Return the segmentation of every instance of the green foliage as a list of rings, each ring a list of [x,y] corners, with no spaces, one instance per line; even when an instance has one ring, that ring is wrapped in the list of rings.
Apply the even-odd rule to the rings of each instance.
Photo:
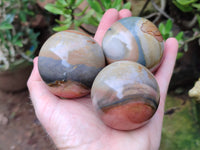
[[[159,25],[159,29],[161,33],[164,40],[166,40],[170,37],[174,37],[173,31],[172,30],[173,24],[172,20],[168,19],[166,23],[164,24],[162,21]],[[182,47],[184,43],[184,35],[183,31],[182,31],[178,33],[175,37],[177,40],[179,44],[179,47]],[[177,59],[180,59],[183,55],[183,53],[182,52],[178,52],[177,57]]]
[[[193,34],[192,37],[188,38],[185,38],[184,43],[183,42],[184,46],[184,50],[187,50],[188,48],[187,42],[188,43],[192,41],[197,39],[199,42],[199,46],[200,44],[200,14],[199,16],[200,12],[200,1],[198,0],[173,0],[174,5],[178,8],[183,12],[188,13],[188,12],[193,14],[196,18],[197,21],[194,23],[198,24],[198,27],[194,27],[190,30],[193,30]]]
[[[190,12],[194,14],[197,18],[197,20],[200,28],[200,16],[199,18],[200,10],[200,5],[199,0],[173,0],[174,5],[178,8],[183,12]]]
[[[159,29],[165,41],[167,38],[168,38],[173,36],[172,27],[172,21],[171,20],[167,20],[166,24],[162,23],[159,24]]]
[[[35,14],[33,10],[30,8],[37,2],[34,0],[1,0],[0,3],[0,56],[0,70],[8,70],[11,65],[11,64],[16,62],[19,58],[24,59],[29,59],[28,55],[29,56],[32,55],[37,46],[38,45],[37,40],[38,33],[35,33],[30,27],[28,22],[30,17],[33,17]]]
[[[62,19],[60,20],[57,19],[56,21],[58,24],[58,26],[53,28],[54,31],[61,31],[66,30],[71,26],[73,25],[75,29],[76,29],[82,25],[83,24],[88,24],[96,27],[98,26],[101,19],[106,10],[110,9],[111,8],[116,8],[117,10],[124,9],[122,8],[130,9],[131,7],[131,3],[129,2],[122,4],[122,0],[100,0],[100,2],[96,0],[87,0],[88,5],[80,12],[78,13],[74,11],[81,5],[84,0],[57,0],[52,4],[50,3],[45,6],[45,9],[51,13],[55,14],[56,15],[60,15]],[[89,6],[90,6],[90,10],[88,10],[88,6]]]
[[[187,51],[188,49],[188,43],[196,39],[199,39],[199,46],[200,44],[200,29],[198,28],[193,28],[193,35],[190,37],[186,37],[184,36],[184,32],[182,31],[178,33],[177,34],[175,37],[177,40],[179,44],[179,48],[183,47],[184,51]],[[159,29],[162,35],[164,40],[166,40],[170,37],[174,37],[173,30],[172,32],[173,22],[171,20],[167,20],[167,22],[165,23],[161,22],[159,25]],[[177,59],[181,58],[183,56],[183,52],[178,52],[177,57]],[[199,22],[200,20],[200,19],[198,20]]]
[[[199,18],[200,14],[199,16],[200,12],[200,2],[197,0],[175,0],[171,1],[173,2],[175,6],[181,10],[183,12],[190,12],[194,14],[195,15],[196,15],[199,26],[200,28],[200,16]]]
[[[176,7],[178,7],[181,11],[186,12],[191,12],[195,10],[195,9],[199,9],[200,8],[199,4],[200,5],[199,3],[195,3],[199,1],[198,0],[174,0],[172,1]]]
[[[198,10],[200,10],[200,4],[194,3],[191,5]]]
[[[88,3],[93,10],[95,10],[95,12],[98,22],[99,23],[102,17],[106,10],[111,9],[109,8],[114,8],[118,10],[118,11],[122,9],[129,9],[129,11],[131,7],[131,3],[129,2],[128,2],[124,4],[123,5],[122,0],[102,0],[99,2],[96,0],[87,0]]]
[[[67,30],[70,26],[74,25],[75,29],[76,29],[83,23],[95,25],[97,25],[97,22],[96,22],[94,17],[93,16],[94,11],[93,13],[91,10],[85,15],[86,10],[87,12],[88,6],[87,6],[80,12],[79,13],[75,12],[75,11],[84,0],[56,0],[54,4],[52,4],[50,3],[45,6],[45,9],[51,13],[55,14],[56,15],[60,15],[62,19],[61,20],[57,19],[56,18],[56,22],[60,25],[53,28],[54,31],[60,31]],[[75,19],[75,17],[80,17],[77,19]]]

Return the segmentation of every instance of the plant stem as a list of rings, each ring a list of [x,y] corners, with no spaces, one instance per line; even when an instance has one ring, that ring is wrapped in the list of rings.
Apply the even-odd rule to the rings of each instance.
[[[148,4],[149,4],[150,0],[147,0],[142,9],[138,15],[138,16],[142,16],[143,13]]]
[[[186,40],[185,40],[183,45],[188,43],[196,39],[200,38],[200,34],[199,32],[196,36],[192,36],[192,37]]]
[[[183,21],[183,25],[188,28],[191,28],[196,24],[197,20],[197,16],[195,15],[191,20],[187,21]]]
[[[151,2],[154,8],[161,14],[167,18],[173,21],[174,19],[169,16],[164,10],[164,9],[159,8],[155,2],[153,1],[155,0],[151,0]],[[165,4],[166,4],[165,0],[162,0],[164,5]]]

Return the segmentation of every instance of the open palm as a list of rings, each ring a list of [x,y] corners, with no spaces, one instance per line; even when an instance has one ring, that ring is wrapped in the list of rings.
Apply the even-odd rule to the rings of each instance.
[[[164,105],[169,83],[173,70],[178,47],[177,41],[173,38],[171,38],[166,41],[163,62],[155,74],[155,76],[159,85],[161,94],[160,104],[156,113],[149,123],[138,129],[131,131],[123,131],[115,130],[103,124],[102,122],[96,114],[93,108],[90,96],[74,100],[60,99],[49,92],[46,87],[39,74],[37,66],[38,59],[34,58],[34,68],[27,84],[36,114],[39,120],[55,144],[57,148],[63,150],[67,149],[80,150],[143,150],[155,150],[159,148],[161,135],[162,123],[164,111]],[[106,31],[113,23],[122,18],[131,16],[131,12],[127,10],[122,10],[119,12],[114,9],[109,9],[104,15],[94,38],[97,42],[101,44],[102,38]]]

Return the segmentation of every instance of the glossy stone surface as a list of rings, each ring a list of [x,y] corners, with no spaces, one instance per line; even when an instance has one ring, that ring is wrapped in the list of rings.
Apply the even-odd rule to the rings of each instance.
[[[158,85],[152,73],[145,67],[137,63],[130,61],[119,61],[111,64],[107,66],[99,73],[94,81],[91,92],[92,101],[95,109],[104,123],[109,126],[115,129],[122,130],[130,130],[135,129],[142,126],[147,123],[156,111],[159,104],[160,94]]]
[[[108,30],[105,35],[103,39],[102,46],[108,63],[110,63],[121,60],[128,60],[137,62],[145,66],[152,71],[156,70],[156,69],[159,65],[162,59],[164,48],[164,44],[163,39],[159,30],[158,29],[153,23],[148,20],[144,18],[138,17],[128,17],[120,20],[114,23]]]
[[[40,51],[38,60],[38,64],[39,72],[42,78],[48,86],[49,90],[54,94],[61,97],[66,98],[75,98],[84,96],[88,94],[92,85],[93,81],[98,73],[105,65],[105,59],[102,48],[100,47],[98,43],[91,38],[86,34],[78,31],[68,30],[66,31],[62,31],[57,33],[53,35],[45,42]]]

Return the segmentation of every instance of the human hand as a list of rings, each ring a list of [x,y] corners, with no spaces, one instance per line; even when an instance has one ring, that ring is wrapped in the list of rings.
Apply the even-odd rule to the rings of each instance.
[[[174,38],[170,38],[165,43],[165,48],[163,61],[156,73],[155,76],[160,88],[160,103],[157,111],[149,123],[142,127],[132,131],[123,131],[115,130],[105,125],[96,114],[91,102],[90,95],[79,99],[67,100],[61,99],[55,96],[47,90],[46,86],[39,75],[37,64],[37,57],[34,61],[34,67],[27,84],[29,89],[31,100],[32,100],[36,115],[46,131],[53,141],[58,149],[63,150],[67,149],[80,150],[143,150],[155,150],[159,149],[164,111],[165,100],[169,84],[175,63],[178,47],[178,43]],[[100,44],[106,31],[113,23],[122,18],[131,16],[131,12],[127,10],[122,10],[119,12],[114,9],[109,9],[104,15],[94,38]]]

